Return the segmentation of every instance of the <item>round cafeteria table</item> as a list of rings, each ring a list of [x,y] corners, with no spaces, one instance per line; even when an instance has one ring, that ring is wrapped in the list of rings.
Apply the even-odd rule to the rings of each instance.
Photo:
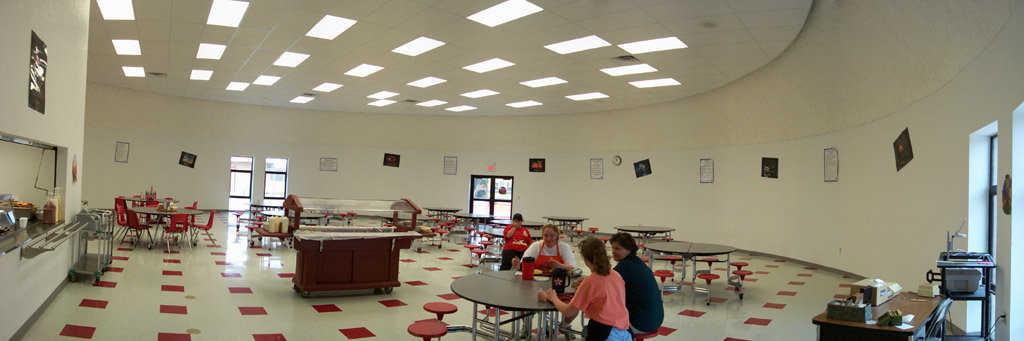
[[[538,229],[547,223],[532,221],[523,221],[522,224],[524,227],[531,228],[531,233],[533,233],[532,229]],[[489,222],[493,225],[500,225],[504,227],[512,224],[512,220],[508,219],[496,219]]]
[[[653,226],[618,226],[615,227],[618,231],[636,234],[640,236],[646,245],[650,238],[659,234],[670,234],[677,229],[671,227]]]
[[[696,279],[697,274],[695,257],[708,257],[713,256],[726,255],[726,272],[727,284],[736,287],[741,300],[742,298],[742,281],[736,280],[735,282],[728,273],[731,268],[731,253],[735,252],[736,248],[729,246],[716,244],[698,243],[678,241],[671,242],[657,242],[645,244],[645,248],[652,251],[665,254],[678,255],[683,258],[682,267],[682,278],[686,278],[686,262],[691,260],[694,264],[694,270],[691,277],[691,282]],[[654,257],[649,257],[649,265],[653,270],[653,265]],[[690,286],[696,290],[694,285]]]
[[[138,214],[154,215],[160,217],[169,217],[176,214],[183,214],[193,216],[204,213],[203,211],[191,209],[184,208],[180,208],[174,211],[167,211],[159,210],[155,207],[136,207],[128,209],[136,212]],[[198,244],[197,240],[189,241],[194,245]],[[189,233],[195,233],[191,228]],[[195,240],[195,235],[191,238]]]
[[[450,220],[453,214],[461,210],[460,208],[440,207],[423,207],[424,210],[428,211],[428,215],[438,217],[443,220]]]
[[[250,203],[250,209],[258,211],[271,210],[283,210],[283,205],[277,204],[279,205],[274,205],[268,204],[264,201],[256,201]]]
[[[546,290],[550,288],[550,283],[545,281],[525,281],[518,278],[513,271],[501,271],[497,272],[484,272],[468,275],[453,281],[450,287],[453,293],[473,303],[473,319],[472,328],[474,341],[483,326],[482,334],[497,340],[501,339],[502,333],[496,332],[502,324],[512,323],[514,334],[518,334],[520,320],[531,321],[534,314],[540,316],[540,330],[558,330],[558,325],[561,320],[554,305],[547,301],[540,301],[537,294],[538,290]],[[494,322],[477,317],[479,305],[494,308]],[[511,317],[502,322],[502,311],[513,312]],[[539,333],[541,341],[545,339],[547,333]],[[532,330],[527,324],[526,330]]]
[[[123,199],[126,201],[136,202],[140,203],[144,203],[148,200],[143,197],[141,198],[135,198],[131,196],[125,196]],[[176,200],[169,200],[162,198],[159,198],[155,199],[149,199],[155,201],[161,204],[173,203],[177,203],[180,201]]]
[[[584,217],[560,216],[545,216],[541,218],[548,220],[553,223],[559,226],[562,230],[562,234],[571,236],[570,237],[571,240],[573,235],[572,227],[577,225],[581,225],[583,221],[589,219]]]
[[[505,228],[503,227],[492,227],[490,228],[481,228],[481,231],[495,237],[502,238],[504,237],[503,233]],[[542,230],[535,228],[531,228],[527,228],[530,233],[532,239],[537,240],[542,239]]]

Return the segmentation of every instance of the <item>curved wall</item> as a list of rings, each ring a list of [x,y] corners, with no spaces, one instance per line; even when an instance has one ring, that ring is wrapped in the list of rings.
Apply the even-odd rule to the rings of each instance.
[[[516,176],[516,208],[530,219],[545,215],[583,215],[606,231],[618,224],[665,224],[679,227],[678,238],[729,244],[897,281],[913,289],[944,246],[944,231],[955,228],[967,214],[968,135],[992,121],[1000,121],[1000,136],[1011,136],[1012,111],[1024,100],[1024,42],[1024,19],[1018,11],[1024,0],[979,2],[817,1],[804,32],[781,57],[764,68],[721,89],[681,101],[628,111],[566,116],[476,118],[379,115],[292,110],[167,97],[90,83],[87,91],[84,197],[95,203],[109,202],[113,195],[136,192],[151,185],[185,199],[196,198],[205,207],[226,207],[228,158],[233,154],[250,154],[261,158],[284,156],[292,161],[288,192],[351,198],[409,197],[423,205],[467,205],[469,174],[487,174],[486,165],[497,164],[496,174]],[[892,157],[892,140],[909,126],[916,158],[897,174]],[[840,183],[822,182],[822,148],[835,146],[840,152]],[[697,184],[697,160],[703,156],[716,159],[716,184]],[[781,157],[781,179],[761,179],[758,172],[761,156]],[[114,141],[132,141],[131,163],[115,164],[111,159]],[[636,180],[628,163],[651,157],[654,175]],[[605,180],[589,180],[587,168],[590,157],[605,157]],[[459,155],[459,176],[441,176],[441,156]],[[317,172],[316,161],[321,156],[339,157],[341,164],[339,173]],[[1010,137],[1000,141],[1000,174],[1010,173]],[[526,158],[546,156],[548,173],[526,173]],[[176,166],[179,151],[199,154],[196,170]],[[402,153],[402,168],[380,167],[383,151]],[[613,154],[622,154],[625,165],[616,168],[608,162]],[[1000,215],[1000,237],[1009,233],[1009,221]],[[1000,276],[1006,298],[1011,294],[1007,278]],[[1008,250],[1009,237],[1000,239],[1001,250]],[[1001,253],[1000,265],[1010,266]]]

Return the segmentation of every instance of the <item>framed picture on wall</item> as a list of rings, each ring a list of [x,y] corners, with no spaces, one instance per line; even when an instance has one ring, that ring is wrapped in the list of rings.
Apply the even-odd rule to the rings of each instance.
[[[546,159],[540,158],[530,158],[529,161],[529,172],[545,172],[546,166]]]
[[[30,70],[28,98],[28,106],[41,114],[45,114],[46,88],[46,84],[48,61],[48,56],[46,44],[37,35],[33,30],[31,34],[30,59]]]
[[[893,143],[894,153],[897,171],[899,171],[907,165],[914,157],[909,132],[909,128],[905,128]]]
[[[634,167],[636,178],[647,176],[652,174],[652,170],[649,158],[633,163]]]
[[[824,182],[838,182],[839,166],[838,152],[836,148],[824,148]]]
[[[179,158],[179,164],[186,167],[192,168],[196,167],[195,166],[197,155],[182,151]]]
[[[383,163],[384,166],[391,167],[396,167],[396,168],[400,166],[400,155],[396,154],[385,153]]]
[[[442,167],[443,175],[457,175],[457,169],[458,161],[457,156],[443,156],[443,163]]]
[[[338,162],[337,158],[320,158],[319,163],[319,170],[322,172],[338,172]]]
[[[699,160],[699,183],[706,184],[710,184],[714,183],[714,161],[709,158],[703,158]]]
[[[128,163],[130,147],[130,144],[127,142],[116,141],[115,144],[115,154],[114,161],[121,163]]]
[[[779,158],[772,158],[762,157],[761,176],[765,178],[772,178],[776,179],[779,178]]]

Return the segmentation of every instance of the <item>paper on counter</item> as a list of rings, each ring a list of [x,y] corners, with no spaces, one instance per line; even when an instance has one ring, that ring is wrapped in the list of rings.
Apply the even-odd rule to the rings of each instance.
[[[903,330],[910,329],[914,328],[914,326],[906,323],[904,323],[899,326],[896,326],[896,328],[903,329]]]

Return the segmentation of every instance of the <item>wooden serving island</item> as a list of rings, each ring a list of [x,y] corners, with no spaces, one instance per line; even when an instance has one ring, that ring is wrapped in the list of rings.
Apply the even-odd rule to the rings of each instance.
[[[286,215],[298,217],[304,212],[309,213],[327,214],[349,212],[390,212],[397,220],[399,213],[411,215],[410,222],[389,227],[329,226],[314,226],[298,225],[299,219],[290,219],[289,231],[294,239],[294,246],[297,252],[295,276],[293,280],[294,289],[304,297],[316,292],[370,289],[378,289],[388,293],[402,284],[398,279],[400,250],[410,248],[413,239],[420,238],[420,234],[412,231],[420,209],[408,199],[392,200],[345,200],[300,198],[292,194],[285,202]]]

